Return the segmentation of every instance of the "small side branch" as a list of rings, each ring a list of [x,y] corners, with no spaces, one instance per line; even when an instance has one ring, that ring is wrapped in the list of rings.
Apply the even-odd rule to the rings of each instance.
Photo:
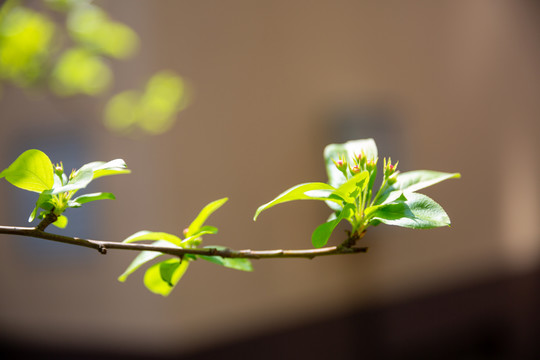
[[[154,251],[180,257],[188,254],[192,255],[219,256],[223,258],[242,258],[257,259],[280,258],[305,258],[310,259],[321,256],[363,253],[367,252],[367,247],[362,247],[346,246],[342,245],[315,249],[287,250],[280,249],[272,250],[253,250],[249,249],[241,250],[208,248],[188,249],[157,246],[146,244],[125,243],[117,242],[101,241],[61,235],[45,232],[43,229],[51,223],[41,226],[43,222],[35,227],[20,227],[0,226],[0,234],[6,234],[20,236],[25,236],[90,248],[97,250],[102,254],[106,254],[109,249],[140,251]]]

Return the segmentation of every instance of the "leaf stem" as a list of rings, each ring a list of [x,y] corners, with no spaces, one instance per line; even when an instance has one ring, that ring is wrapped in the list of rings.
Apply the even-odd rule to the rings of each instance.
[[[86,247],[98,250],[101,254],[106,254],[108,249],[128,250],[137,251],[154,251],[179,257],[189,254],[194,255],[217,256],[224,258],[242,258],[257,259],[280,258],[305,258],[310,259],[321,256],[348,254],[363,253],[367,252],[367,247],[353,247],[354,243],[362,236],[356,236],[354,240],[349,243],[335,246],[313,249],[285,250],[286,249],[264,250],[254,250],[248,249],[240,250],[208,248],[187,249],[156,246],[147,244],[126,243],[105,241],[101,241],[61,235],[45,232],[43,229],[51,223],[44,222],[49,218],[45,218],[37,227],[26,227],[0,226],[0,234],[6,234],[20,236],[27,236],[52,241]]]

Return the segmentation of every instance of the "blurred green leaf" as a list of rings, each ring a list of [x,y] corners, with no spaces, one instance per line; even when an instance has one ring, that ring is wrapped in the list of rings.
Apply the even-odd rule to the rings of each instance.
[[[46,154],[39,150],[32,149],[24,152],[6,169],[0,173],[0,178],[5,177],[7,181],[13,185],[26,190],[36,192],[41,192],[52,188],[54,184],[53,170],[53,166],[50,160]]]
[[[149,80],[144,91],[127,90],[118,94],[111,98],[106,107],[104,121],[105,125],[112,131],[123,133],[129,133],[138,129],[150,134],[159,134],[168,130],[173,124],[175,115],[186,107],[189,101],[189,93],[186,85],[184,81],[181,77],[170,71],[162,71],[153,75]]]
[[[3,4],[0,10],[0,78],[8,79],[21,87],[33,84],[43,76],[45,67],[53,41],[55,30],[55,26],[53,22],[45,16],[39,13],[18,5],[19,2],[9,1]]]
[[[102,54],[121,59],[125,59],[131,56],[137,49],[139,40],[137,34],[129,27],[121,23],[110,20],[106,12],[100,8],[89,4],[85,4],[77,7],[69,13],[67,25],[71,35],[74,39],[86,47]]]
[[[64,96],[69,96],[77,94],[96,95],[104,91],[109,85],[112,79],[112,73],[110,69],[99,56],[84,48],[73,48],[67,50],[61,55],[56,64],[51,76],[51,88],[57,95]]]

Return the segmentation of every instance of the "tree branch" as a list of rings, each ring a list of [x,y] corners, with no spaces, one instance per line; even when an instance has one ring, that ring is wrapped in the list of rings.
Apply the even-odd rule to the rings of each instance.
[[[321,256],[362,253],[367,252],[367,247],[362,247],[346,246],[347,241],[343,245],[313,249],[289,250],[278,249],[274,250],[254,250],[248,249],[240,250],[209,248],[199,248],[195,249],[157,246],[145,244],[125,243],[117,242],[101,241],[61,235],[45,232],[44,229],[48,224],[44,228],[41,224],[35,227],[22,227],[0,226],[0,234],[6,234],[20,236],[27,236],[52,241],[86,247],[98,250],[101,254],[106,254],[108,249],[128,250],[137,251],[154,251],[180,257],[187,254],[195,255],[214,256],[219,256],[223,258],[244,258],[255,259],[278,258],[306,258],[310,259]],[[353,245],[357,238],[352,241]]]

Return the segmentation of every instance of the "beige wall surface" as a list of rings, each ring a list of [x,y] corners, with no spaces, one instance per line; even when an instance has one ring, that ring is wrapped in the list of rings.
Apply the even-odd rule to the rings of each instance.
[[[65,343],[138,348],[143,352],[190,349],[362,306],[387,303],[538,266],[540,253],[539,204],[539,181],[540,47],[539,7],[530,2],[508,1],[225,1],[98,1],[113,17],[133,27],[141,37],[141,52],[129,62],[114,65],[114,92],[142,84],[150,73],[165,68],[178,72],[191,84],[194,101],[179,115],[174,127],[164,135],[127,138],[108,132],[101,121],[104,98],[57,98],[49,93],[4,86],[0,100],[0,168],[5,168],[22,149],[53,145],[60,156],[82,155],[68,166],[76,167],[87,161],[124,158],[133,171],[131,175],[101,179],[93,190],[115,192],[116,202],[89,204],[95,209],[80,221],[81,236],[118,241],[141,229],[179,233],[205,203],[227,195],[231,200],[209,221],[221,231],[205,242],[254,249],[310,247],[310,231],[329,214],[322,204],[309,202],[285,204],[251,221],[255,209],[285,189],[300,182],[326,180],[321,151],[327,143],[374,135],[382,153],[400,161],[400,170],[427,169],[462,173],[462,178],[438,185],[425,192],[444,206],[453,221],[452,227],[421,231],[386,227],[371,229],[363,241],[371,250],[364,255],[303,260],[255,260],[253,273],[241,273],[197,261],[168,299],[148,293],[142,285],[142,273],[133,275],[124,285],[115,281],[134,255],[113,250],[104,257],[89,250],[2,235],[0,243],[0,329],[3,335],[52,345]],[[35,199],[19,205],[22,192],[3,182],[0,187],[0,224],[23,225]],[[358,131],[347,133],[340,122],[341,110],[381,109],[391,119],[382,125],[355,124]],[[338,243],[342,233],[337,231],[332,241]]]

